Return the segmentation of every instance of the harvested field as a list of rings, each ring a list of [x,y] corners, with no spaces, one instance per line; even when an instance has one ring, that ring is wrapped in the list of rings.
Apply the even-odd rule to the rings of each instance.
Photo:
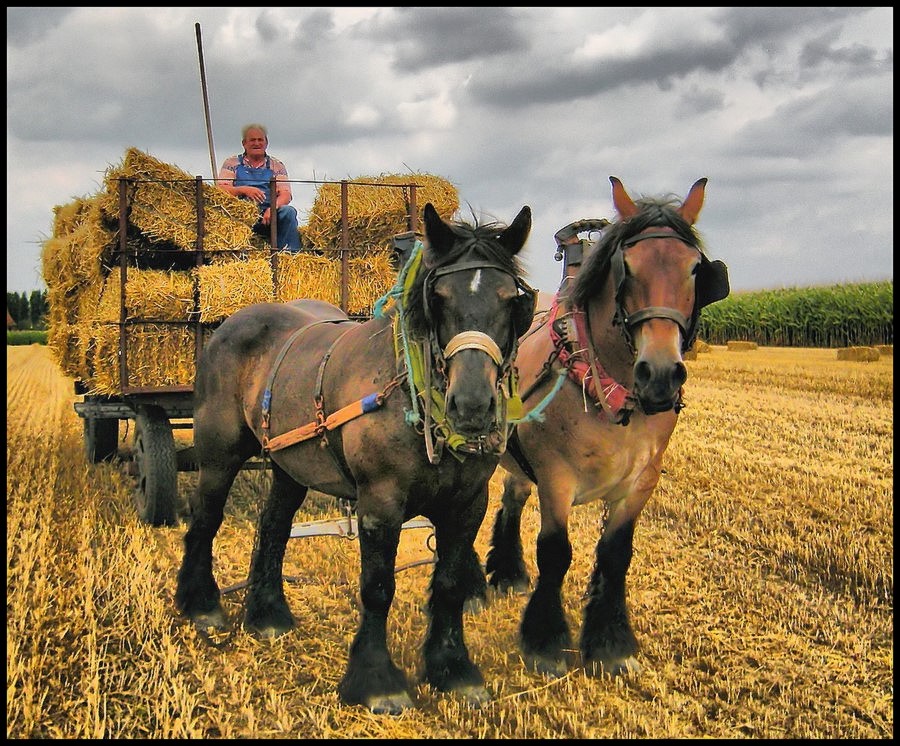
[[[336,689],[357,622],[358,543],[333,537],[292,540],[287,547],[286,592],[300,629],[274,642],[259,642],[240,629],[242,590],[224,597],[234,629],[215,639],[202,636],[175,614],[172,602],[184,528],[152,528],[138,522],[124,465],[88,465],[82,455],[82,422],[72,409],[73,388],[44,346],[7,347],[7,736],[14,738],[872,738],[893,739],[893,356],[869,362],[837,361],[834,349],[759,348],[736,355],[715,344],[687,364],[686,405],[666,455],[664,478],[638,523],[628,592],[644,671],[633,679],[590,679],[577,669],[554,681],[524,670],[516,648],[517,626],[526,597],[499,596],[480,614],[466,615],[466,641],[496,700],[473,711],[423,685],[415,688],[418,709],[393,718],[339,705]],[[267,483],[265,472],[241,473],[215,545],[216,574],[222,588],[244,580],[249,564],[258,495]],[[388,631],[395,662],[417,681],[430,570],[426,564],[400,573]],[[564,587],[566,606],[577,639],[582,594],[591,570],[600,508],[586,505],[572,511],[573,563]],[[523,516],[526,559],[533,578],[538,511],[533,498]],[[403,534],[399,563],[429,556],[420,530]],[[296,520],[338,515],[329,498],[313,494]],[[499,473],[477,547],[483,559],[499,497]],[[179,474],[181,495],[186,499],[196,474]]]

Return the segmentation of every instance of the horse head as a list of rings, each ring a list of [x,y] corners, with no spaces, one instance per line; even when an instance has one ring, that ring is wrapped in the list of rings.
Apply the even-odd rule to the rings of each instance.
[[[610,177],[614,204],[618,218],[602,236],[573,286],[573,299],[581,308],[588,309],[601,286],[606,294],[605,314],[619,330],[630,354],[632,392],[643,413],[652,414],[681,408],[681,388],[688,377],[682,354],[695,342],[700,310],[706,305],[726,297],[729,292],[727,268],[721,261],[710,261],[704,253],[700,239],[693,226],[702,208],[707,178],[695,182],[683,202],[646,198],[633,201],[618,178]],[[595,327],[602,323],[592,313],[588,318]]]
[[[466,436],[482,437],[498,428],[498,409],[501,384],[510,372],[520,336],[530,325],[536,294],[521,278],[522,272],[516,257],[526,242],[531,228],[531,209],[526,205],[509,226],[494,222],[482,225],[444,221],[429,202],[423,209],[424,245],[421,267],[414,280],[404,312],[410,336],[426,343],[425,368],[432,366],[441,376],[434,376],[433,385],[443,381],[445,414],[455,431]]]

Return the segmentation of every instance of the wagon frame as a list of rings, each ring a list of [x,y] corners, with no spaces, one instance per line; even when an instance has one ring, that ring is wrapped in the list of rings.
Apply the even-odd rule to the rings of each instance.
[[[90,464],[122,458],[135,482],[133,497],[139,520],[153,526],[176,525],[178,521],[178,473],[198,470],[192,445],[178,450],[172,430],[193,428],[193,384],[158,386],[131,386],[128,360],[130,327],[148,324],[190,326],[195,330],[194,368],[204,343],[204,332],[216,328],[221,322],[204,322],[199,320],[177,321],[127,317],[125,289],[130,258],[140,253],[127,248],[129,184],[140,179],[120,178],[118,182],[119,211],[118,220],[118,247],[114,254],[121,274],[121,288],[118,349],[121,393],[113,395],[92,394],[83,379],[75,379],[75,394],[82,399],[74,403],[74,410],[83,421],[84,454]],[[314,249],[339,253],[341,264],[341,309],[348,313],[349,295],[349,256],[357,250],[352,248],[348,216],[349,187],[361,183],[342,180],[338,182],[316,181],[299,183],[337,183],[341,189],[341,229],[339,246]],[[400,258],[414,243],[418,217],[415,183],[401,184],[365,183],[369,186],[403,189],[406,200],[408,231],[394,236],[393,247]],[[193,256],[198,267],[204,263],[204,207],[202,195],[202,176],[195,179],[195,199],[197,222],[196,248],[191,251],[180,249],[176,252],[182,258]],[[119,451],[119,423],[134,420],[134,445],[130,455]],[[273,219],[269,241],[273,274],[277,281],[278,263],[276,223]],[[243,469],[261,469],[266,467],[262,459],[250,459]]]

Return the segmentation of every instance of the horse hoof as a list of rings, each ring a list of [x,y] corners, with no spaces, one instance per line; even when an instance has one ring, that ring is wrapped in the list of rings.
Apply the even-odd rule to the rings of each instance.
[[[641,673],[642,668],[638,662],[632,655],[628,657],[616,660],[607,660],[591,661],[585,664],[585,672],[592,677],[602,677],[606,676],[611,678],[620,677],[636,676]]]
[[[223,630],[227,628],[227,621],[224,612],[220,607],[209,612],[203,612],[192,615],[191,619],[195,627],[201,630],[213,629],[214,630]]]
[[[251,630],[254,636],[261,640],[274,640],[288,633],[290,630],[271,626],[270,627],[260,628],[255,628]]]
[[[527,594],[530,586],[528,580],[518,580],[514,581],[500,581],[495,584],[492,583],[491,588],[498,594],[502,596],[505,595],[511,596],[515,595],[519,596]]]
[[[546,677],[555,679],[560,678],[566,675],[568,671],[567,662],[563,659],[557,659],[545,656],[533,655],[526,659],[526,663],[527,667],[539,674]]]
[[[488,606],[488,599],[484,596],[478,596],[466,599],[463,609],[465,613],[478,614],[484,611]]]
[[[484,686],[478,685],[470,685],[454,690],[454,693],[463,699],[466,705],[473,708],[479,708],[489,703],[493,698],[490,692]]]
[[[413,703],[409,695],[405,692],[395,694],[373,697],[367,700],[366,706],[373,714],[380,715],[399,715],[405,710],[413,707]]]

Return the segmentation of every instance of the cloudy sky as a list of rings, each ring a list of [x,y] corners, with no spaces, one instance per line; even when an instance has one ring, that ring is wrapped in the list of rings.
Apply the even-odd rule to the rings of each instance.
[[[554,259],[554,231],[575,219],[613,216],[609,175],[619,176],[632,196],[685,195],[696,179],[709,177],[705,205],[697,224],[711,256],[727,262],[734,291],[893,279],[893,8],[270,8],[7,8],[7,291],[42,289],[40,246],[52,233],[53,207],[100,191],[104,172],[132,146],[205,179],[212,176],[195,23],[200,25],[216,165],[240,149],[240,126],[256,120],[269,125],[269,152],[285,161],[292,180],[332,180],[410,171],[442,176],[457,186],[464,214],[510,222],[525,203],[533,209],[534,223],[525,258],[532,285],[555,290],[562,269]],[[296,184],[294,203],[304,224],[316,186]]]

